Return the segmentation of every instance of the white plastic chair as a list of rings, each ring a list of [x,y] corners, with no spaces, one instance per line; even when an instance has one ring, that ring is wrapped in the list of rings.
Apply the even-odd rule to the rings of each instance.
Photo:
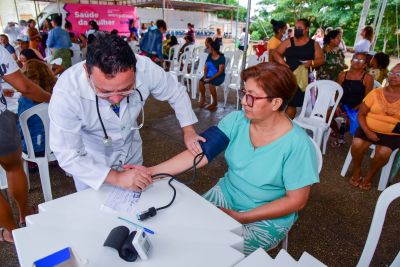
[[[391,172],[394,161],[399,150],[400,149],[397,149],[393,151],[386,165],[382,167],[379,184],[378,185],[378,190],[381,191],[385,190],[386,187],[390,179],[391,182],[394,177],[390,177]],[[341,173],[340,173],[343,178],[346,174],[350,164],[352,160],[351,149],[352,148],[350,148],[342,168]],[[371,158],[373,158],[375,151],[375,145],[371,145],[370,148],[372,149]]]
[[[204,68],[208,55],[208,54],[204,52],[200,52],[198,61],[199,63],[197,67],[197,69],[195,69],[195,64],[192,64],[191,68],[191,72],[186,74],[182,77],[185,82],[186,79],[187,89],[188,87],[190,82],[191,91],[191,95],[192,99],[195,99],[197,95],[197,92],[199,81],[204,75]]]
[[[382,87],[382,84],[379,82],[375,80],[374,79],[373,89]]]
[[[25,111],[20,115],[19,119],[22,131],[26,145],[27,149],[27,154],[22,152],[22,157],[24,161],[24,167],[26,171],[27,167],[27,161],[36,163],[38,166],[42,188],[44,196],[45,201],[52,200],[52,196],[50,178],[48,164],[49,161],[55,161],[56,159],[53,153],[50,149],[49,144],[49,127],[48,104],[46,103],[41,103]],[[45,132],[44,141],[45,139],[45,155],[42,157],[36,157],[35,154],[28,124],[28,119],[34,115],[38,115],[41,120],[43,124]],[[29,172],[26,172],[27,176],[29,182]]]
[[[0,166],[0,190],[2,190],[8,188],[8,184],[5,170]]]
[[[235,51],[235,47],[229,46],[225,46],[223,50],[224,53],[229,52],[234,52]]]
[[[249,55],[247,58],[247,63],[246,68],[247,68],[257,65],[259,63],[257,59],[257,55],[251,54],[253,55]]]
[[[371,225],[365,245],[357,266],[358,267],[362,267],[369,266],[373,257],[375,251],[381,234],[387,210],[389,206],[395,199],[400,197],[400,183],[398,183],[389,187],[381,193],[378,199],[372,221]],[[399,266],[400,260],[399,254],[395,259],[391,266]]]
[[[323,161],[323,157],[320,149],[318,145],[314,140],[310,138],[315,148],[316,155],[318,163],[318,173],[320,173],[322,169]],[[288,234],[290,233],[287,233],[287,234],[283,240],[281,242],[282,249],[286,250],[287,252],[288,248]]]
[[[235,79],[230,78],[231,82],[229,84],[225,84],[224,87],[224,108],[226,105],[227,101],[230,90],[235,90],[236,92],[237,101],[236,102],[236,109],[239,110],[240,97],[239,92],[241,85],[241,80],[240,76],[236,76],[238,77],[234,77]],[[235,80],[234,81],[234,82],[231,81]]]
[[[172,46],[169,51],[168,59],[164,60],[164,67],[165,69],[165,64],[166,62],[170,62],[170,70],[176,70],[178,66],[179,52],[181,45],[177,44],[177,45]]]
[[[269,60],[269,56],[267,51],[265,51],[258,59],[258,63],[268,62]]]
[[[72,49],[73,53],[73,57],[71,59],[72,65],[74,65],[82,61],[82,53],[80,48],[79,45],[74,46],[73,44],[71,51]],[[60,65],[62,64],[58,64],[56,65]]]
[[[300,115],[293,120],[303,128],[312,132],[314,141],[315,140],[320,148],[324,140],[322,151],[324,155],[326,151],[326,144],[329,137],[329,129],[336,109],[343,94],[343,89],[338,83],[328,80],[318,80],[308,85],[306,88],[303,104]],[[316,99],[310,115],[306,115],[307,106],[311,100],[311,90],[315,90]],[[329,118],[327,118],[328,109],[332,100],[334,103]]]
[[[53,60],[49,63],[52,65],[54,64],[57,65],[62,65],[63,60],[61,59],[63,58],[57,58]]]

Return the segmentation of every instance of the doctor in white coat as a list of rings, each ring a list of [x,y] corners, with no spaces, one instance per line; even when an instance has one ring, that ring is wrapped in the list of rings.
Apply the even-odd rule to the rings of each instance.
[[[146,99],[151,95],[161,101],[168,101],[174,110],[183,132],[185,144],[194,154],[201,152],[201,148],[197,141],[206,141],[201,136],[197,135],[192,125],[198,121],[191,107],[191,103],[184,87],[179,84],[174,78],[146,57],[135,55],[127,43],[120,37],[98,32],[95,41],[88,46],[87,58],[86,62],[78,63],[63,73],[55,85],[49,107],[50,125],[50,146],[62,168],[67,172],[73,175],[77,191],[90,187],[96,189],[105,183],[136,191],[145,189],[152,181],[149,170],[142,166],[138,166],[124,171],[124,165],[142,165],[142,141],[138,130],[143,126],[143,106]]]

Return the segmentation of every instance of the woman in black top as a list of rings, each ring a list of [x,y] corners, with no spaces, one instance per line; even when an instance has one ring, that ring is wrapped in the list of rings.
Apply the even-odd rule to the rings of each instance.
[[[309,37],[309,32],[310,22],[306,19],[300,19],[295,23],[294,37],[287,39],[280,44],[279,47],[272,52],[274,61],[287,66],[294,72],[302,63],[307,68],[317,68],[325,63],[323,52],[318,43],[317,43]],[[304,92],[298,88],[294,97],[288,105],[286,112],[292,120],[296,114],[296,107],[302,107],[304,96]]]

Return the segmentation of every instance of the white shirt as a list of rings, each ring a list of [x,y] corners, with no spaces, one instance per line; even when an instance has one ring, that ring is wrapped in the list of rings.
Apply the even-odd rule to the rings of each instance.
[[[19,69],[18,66],[15,61],[12,57],[10,53],[4,47],[0,45],[0,96],[0,112],[1,112],[5,111],[6,107],[5,103],[5,99],[3,96],[3,91],[1,83],[4,81],[1,79],[4,75],[8,75],[11,74],[15,72]]]
[[[356,43],[354,47],[354,50],[357,54],[358,52],[362,52],[366,53],[369,52],[370,47],[371,43],[369,40],[365,39],[362,39]]]
[[[247,33],[243,32],[240,34],[239,40],[240,46],[245,46],[245,34]]]
[[[126,97],[121,101],[119,118],[110,107],[110,102],[99,97],[99,111],[108,135],[112,138],[112,146],[105,146],[103,142],[104,134],[96,110],[95,94],[89,84],[83,66],[84,62],[80,62],[65,71],[58,80],[54,88],[49,107],[50,127],[50,146],[62,168],[67,172],[73,175],[78,190],[88,186],[97,189],[102,185],[112,166],[115,170],[120,166],[126,164],[142,164],[142,141],[138,130],[131,130],[131,127],[137,126],[136,120],[141,110],[142,103],[137,91],[129,96],[129,104]],[[191,107],[191,103],[185,88],[171,75],[155,64],[147,57],[136,55],[137,62],[136,67],[136,88],[141,92],[144,101],[151,95],[161,101],[168,101],[174,110],[181,127],[187,126],[196,123],[197,119]],[[82,181],[86,186],[82,186]]]

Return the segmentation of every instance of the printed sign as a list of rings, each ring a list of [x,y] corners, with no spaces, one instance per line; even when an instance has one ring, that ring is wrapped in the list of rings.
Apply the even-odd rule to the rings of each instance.
[[[130,19],[134,19],[136,23],[136,27],[138,27],[138,19],[136,11],[136,7],[132,6],[104,5],[84,4],[65,4],[64,9],[68,14],[67,19],[73,26],[74,31],[81,33],[85,33],[89,28],[89,21],[93,20],[97,22],[100,30],[110,32],[114,29],[118,30],[120,35],[129,35],[129,27],[128,23]]]

